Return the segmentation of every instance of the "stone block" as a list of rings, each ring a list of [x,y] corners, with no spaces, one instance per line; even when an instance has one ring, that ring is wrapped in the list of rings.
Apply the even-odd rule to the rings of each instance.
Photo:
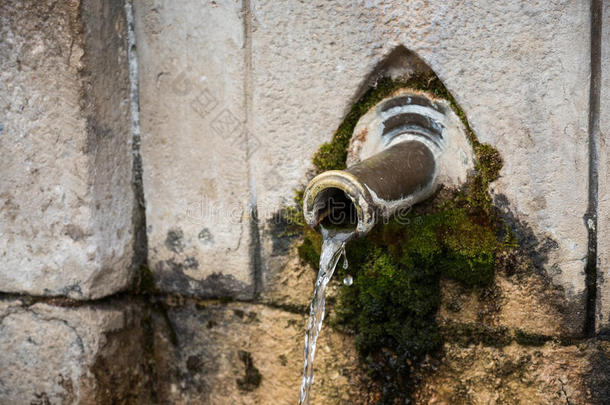
[[[188,302],[183,306],[169,308],[167,318],[157,315],[155,322],[155,355],[157,360],[158,394],[160,403],[261,404],[294,404],[298,398],[303,366],[303,350],[306,315],[287,312],[262,305],[239,303],[224,304],[215,302]],[[317,347],[312,403],[364,403],[359,381],[365,377],[359,368],[352,338],[338,333],[326,325],[320,335]]]
[[[8,404],[40,404],[151,403],[148,379],[150,366],[144,352],[145,330],[140,326],[143,310],[142,305],[125,302],[114,302],[113,306],[103,304],[63,307],[41,303],[27,305],[20,301],[2,300],[0,306],[0,402]]]
[[[502,347],[445,343],[442,356],[436,361],[426,362],[418,373],[419,383],[413,395],[413,402],[417,404],[470,403],[514,403],[547,404],[551,403],[590,404],[606,403],[608,399],[608,357],[610,353],[607,345],[584,344],[579,346],[564,346],[554,343],[536,347],[521,346],[514,344]]]
[[[44,295],[63,295],[80,299],[100,297],[123,289],[130,283],[133,246],[132,218],[133,196],[131,185],[131,125],[126,34],[127,30],[123,7],[120,3],[91,0],[53,3],[33,1],[3,1],[0,7],[0,140],[0,285],[0,291]]]
[[[141,0],[135,2],[135,21],[140,71],[140,93],[143,167],[149,253],[149,263],[159,289],[197,296],[232,296],[249,299],[254,293],[255,279],[249,254],[256,240],[252,240],[248,159],[252,145],[246,122],[247,64],[246,60],[243,11],[239,2],[163,1]]]

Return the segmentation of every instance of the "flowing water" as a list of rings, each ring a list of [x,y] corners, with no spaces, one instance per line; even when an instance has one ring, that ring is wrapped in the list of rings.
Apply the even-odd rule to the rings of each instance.
[[[319,270],[314,290],[314,294],[310,309],[310,317],[308,322],[305,336],[304,361],[304,369],[302,382],[300,392],[299,404],[304,405],[309,405],[310,391],[314,381],[314,372],[313,365],[317,339],[322,326],[325,312],[325,293],[327,285],[333,274],[339,260],[343,255],[344,259],[344,268],[347,268],[347,260],[345,257],[345,243],[355,235],[354,231],[342,231],[328,230],[321,227],[323,240],[319,266]],[[351,284],[351,275],[347,280],[346,285]]]

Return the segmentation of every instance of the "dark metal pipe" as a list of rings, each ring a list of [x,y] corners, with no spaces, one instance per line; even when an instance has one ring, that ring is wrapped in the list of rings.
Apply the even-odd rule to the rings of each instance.
[[[417,141],[406,141],[397,144],[347,169],[346,172],[350,173],[364,183],[380,199],[386,201],[397,201],[417,193],[431,185],[434,179],[435,163],[434,155],[427,146]]]
[[[369,231],[380,217],[387,217],[401,207],[409,206],[427,197],[434,191],[435,165],[434,155],[428,147],[419,141],[404,141],[392,146],[369,158],[342,171],[326,171],[312,180],[306,189],[304,201],[305,218],[308,224],[314,227],[321,223],[331,226],[342,226],[355,228],[358,234],[363,234]]]

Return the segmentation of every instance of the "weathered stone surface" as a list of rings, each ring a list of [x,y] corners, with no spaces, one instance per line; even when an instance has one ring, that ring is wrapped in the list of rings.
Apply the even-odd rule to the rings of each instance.
[[[150,390],[148,384],[149,365],[143,349],[145,340],[144,330],[139,326],[143,309],[140,305],[115,301],[113,306],[105,305],[89,305],[72,308],[54,306],[40,303],[28,306],[19,301],[0,301],[0,399],[0,403],[13,404],[150,403]]]
[[[291,308],[298,308],[304,312],[308,311],[310,306],[313,294],[313,288],[316,281],[317,270],[312,268],[301,260],[298,255],[297,248],[298,241],[294,241],[295,243],[291,247],[281,251],[275,258],[278,267],[276,271],[268,273],[265,282],[265,288],[259,297],[260,301],[274,305]],[[334,292],[333,288],[335,280],[331,279],[327,296],[332,296]]]
[[[132,254],[131,215],[132,211],[129,88],[126,52],[126,26],[122,4],[95,0],[60,2],[33,1],[2,1],[0,8],[0,154],[0,291],[43,295],[65,295],[75,298],[95,298],[118,291],[129,283]]]
[[[478,325],[493,328],[506,328],[512,330],[518,330],[531,334],[537,334],[547,336],[561,336],[565,334],[564,316],[565,304],[561,290],[551,285],[548,279],[537,274],[528,266],[518,266],[522,268],[512,268],[510,272],[498,269],[497,273],[492,284],[486,288],[476,289],[467,288],[457,282],[449,280],[443,280],[441,284],[442,301],[437,318],[439,323],[457,323]]]
[[[149,249],[149,263],[160,289],[202,296],[236,296],[244,298],[252,297],[255,281],[252,273],[249,254],[251,247],[249,182],[248,178],[249,134],[245,121],[247,108],[245,96],[247,74],[245,52],[244,20],[240,2],[163,1],[139,0],[134,3],[140,72],[140,89],[143,165]]]
[[[587,203],[587,119],[589,64],[589,5],[581,1],[525,2],[502,1],[483,7],[476,3],[374,1],[363,3],[355,1],[330,4],[322,2],[289,2],[280,7],[273,1],[251,2],[252,40],[252,132],[262,145],[253,154],[259,211],[262,222],[283,205],[291,203],[292,190],[304,182],[311,156],[322,142],[329,140],[350,106],[365,88],[370,74],[398,45],[412,50],[437,73],[466,113],[474,130],[481,141],[490,143],[500,151],[505,161],[501,176],[493,188],[496,201],[506,212],[525,244],[537,252],[537,264],[565,289],[565,295],[571,301],[569,333],[580,333],[584,312],[584,269],[587,246],[587,232],[582,220]],[[278,267],[269,226],[262,241],[265,251],[263,258],[266,274],[273,273]]]
[[[607,371],[610,364],[610,347],[603,343],[598,344],[590,343],[577,346],[561,346],[555,343],[548,343],[541,347],[526,347],[513,344],[503,347],[484,346],[475,344],[464,346],[448,342],[444,348],[444,353],[439,362],[433,361],[423,365],[420,376],[422,380],[414,395],[414,404],[440,404],[457,403],[480,404],[603,404],[609,399]]]
[[[601,78],[599,124],[600,128],[598,171],[599,190],[598,199],[597,247],[598,259],[598,295],[596,321],[597,329],[610,336],[610,199],[610,76],[610,4],[602,1],[603,7],[601,50]]]
[[[444,348],[413,367],[412,379],[416,382],[413,397],[414,403],[537,403],[561,403],[567,398],[571,403],[586,404],[605,403],[608,399],[608,372],[610,368],[610,347],[604,342],[561,340],[556,332],[562,330],[553,314],[544,317],[543,310],[551,308],[544,301],[529,305],[532,318],[543,317],[537,320],[525,320],[525,310],[515,314],[506,314],[510,310],[501,295],[470,299],[463,294],[459,298],[459,287],[444,283],[443,307],[439,316],[439,324],[446,341]],[[292,404],[298,392],[302,368],[302,345],[306,314],[291,313],[264,305],[210,301],[195,301],[176,298],[166,303],[168,314],[156,313],[155,318],[155,356],[157,368],[157,398],[160,403],[268,404]],[[364,375],[355,350],[353,338],[337,332],[327,322],[321,333],[316,355],[315,378],[312,403],[347,404],[375,404],[380,398],[379,388]],[[482,327],[461,335],[448,327],[459,328],[474,325]],[[447,310],[448,300],[459,300],[460,311]],[[531,292],[537,283],[524,275],[525,289]],[[494,301],[507,309],[495,312]],[[338,285],[330,288],[330,295],[335,296]],[[509,288],[501,284],[500,295]],[[332,322],[333,307],[332,302],[329,308]],[[523,337],[515,338],[520,331],[524,332]],[[512,283],[505,277],[501,283]]]
[[[160,403],[261,404],[294,404],[298,397],[303,364],[303,344],[306,315],[286,312],[261,305],[237,303],[225,304],[211,302],[187,303],[183,306],[168,309],[167,319],[157,315],[155,323],[155,336],[159,398]],[[360,380],[364,377],[357,367],[357,356],[353,347],[353,340],[326,327],[322,331],[317,346],[312,403],[339,404],[363,403]]]

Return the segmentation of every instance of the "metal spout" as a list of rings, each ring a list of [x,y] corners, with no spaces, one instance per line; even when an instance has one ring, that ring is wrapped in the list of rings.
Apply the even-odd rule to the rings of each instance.
[[[306,223],[314,228],[321,224],[327,227],[351,228],[359,237],[369,232],[380,218],[388,218],[398,210],[408,208],[432,195],[441,183],[455,185],[462,183],[474,165],[472,149],[466,137],[462,124],[446,102],[434,99],[422,93],[403,92],[398,96],[384,100],[362,117],[355,129],[348,153],[348,169],[327,171],[315,177],[306,188],[304,196],[304,215]]]

